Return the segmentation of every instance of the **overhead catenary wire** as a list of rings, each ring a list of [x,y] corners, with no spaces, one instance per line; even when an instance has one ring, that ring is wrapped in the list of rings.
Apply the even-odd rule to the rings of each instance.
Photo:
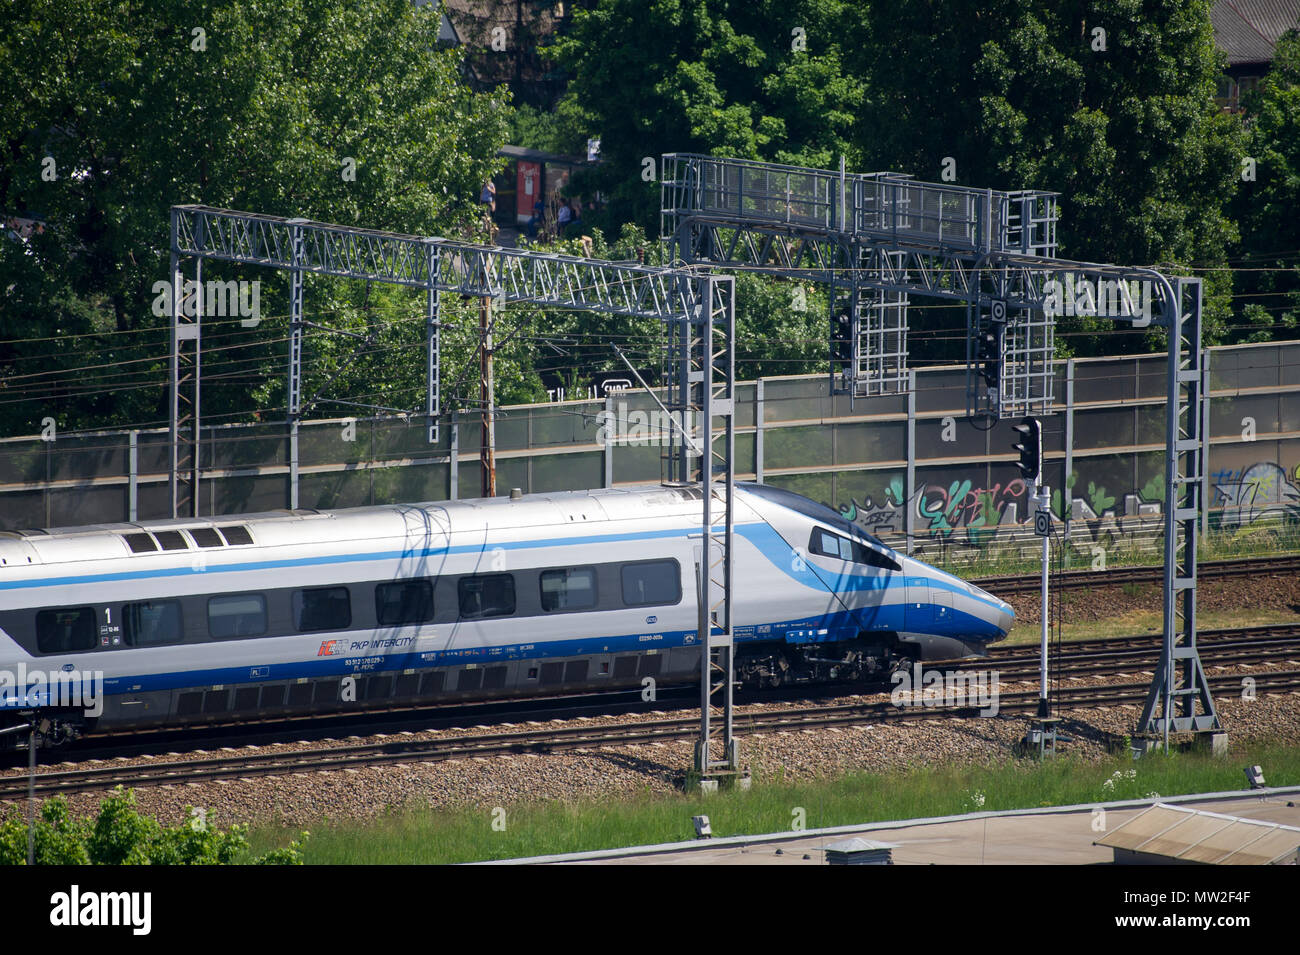
[[[146,379],[152,367],[140,369],[141,377],[131,378],[131,372],[121,370],[124,365],[155,366],[168,357],[164,355],[22,374],[0,379],[0,404],[16,404],[24,401],[94,397],[166,386]],[[274,380],[274,373],[252,377],[240,377],[246,366],[257,366],[267,361],[265,356],[212,362],[209,354],[248,348],[265,348],[284,343],[288,338],[261,338],[251,332],[243,341],[204,350],[206,378],[214,387],[233,387]],[[808,368],[823,361],[823,356],[769,357],[754,350],[771,343],[818,348],[826,342],[824,338],[791,339],[787,336],[768,336],[742,333],[738,334],[738,360],[755,361],[766,367],[785,365],[793,369]],[[572,332],[561,338],[522,335],[527,323],[521,322],[508,337],[533,342],[561,341],[574,350],[602,350],[612,338],[630,340],[643,337],[634,333],[598,333]],[[372,308],[397,312],[397,317],[379,327],[391,328],[425,322],[424,316],[404,303],[382,303]],[[50,396],[51,377],[107,369],[113,370],[74,388],[56,387],[54,396]],[[1058,332],[1059,337],[1098,338],[1109,335],[1149,335],[1150,329],[1112,328]],[[965,339],[964,327],[934,329],[926,334],[931,342],[957,342]],[[1290,329],[1290,324],[1262,325],[1251,322],[1231,326],[1255,334],[1271,330]],[[528,310],[533,316],[568,310],[561,306],[529,305]],[[404,347],[424,347],[422,343],[386,345],[367,354],[381,355]],[[335,313],[357,314],[355,306],[342,306],[332,309],[315,309],[316,314]],[[571,370],[571,364],[533,367],[539,373]],[[925,309],[965,308],[964,303],[923,305]],[[307,369],[326,366],[330,359],[324,358],[307,365]],[[459,382],[448,391],[453,398],[461,395]],[[584,334],[596,339],[590,342],[574,340]],[[145,331],[167,331],[166,326]],[[1276,310],[1284,310],[1286,306],[1271,306]],[[229,332],[229,338],[243,333]],[[28,387],[14,387],[26,381]]]

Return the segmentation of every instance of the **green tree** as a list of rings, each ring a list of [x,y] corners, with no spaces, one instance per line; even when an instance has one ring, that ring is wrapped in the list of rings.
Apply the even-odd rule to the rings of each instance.
[[[1137,5],[1126,0],[1062,0],[1046,4],[1025,0],[978,3],[971,0],[905,1],[888,9],[875,5],[862,65],[871,78],[872,98],[859,134],[869,166],[898,168],[924,179],[939,179],[945,157],[954,159],[957,183],[1003,189],[1035,188],[1061,192],[1060,253],[1082,260],[1187,268],[1223,266],[1237,231],[1225,208],[1235,188],[1242,146],[1239,124],[1213,106],[1212,97],[1220,66],[1209,18],[1210,0],[1161,0]],[[1228,311],[1229,273],[1208,271],[1207,339],[1219,336]],[[1076,344],[1076,352],[1117,351],[1147,347],[1140,336],[1107,336]],[[1107,332],[1112,323],[1079,321],[1077,330]]]
[[[56,412],[76,417],[62,427],[165,420],[166,337],[151,310],[154,283],[167,278],[168,207],[191,202],[423,234],[464,234],[475,220],[479,186],[502,162],[496,155],[506,135],[508,94],[474,95],[459,81],[457,52],[435,50],[438,6],[415,7],[407,0],[354,4],[331,0],[293,0],[268,6],[250,1],[98,0],[72,6],[52,0],[6,0],[0,32],[0,210],[39,217],[45,228],[24,240],[0,241],[0,293],[4,314],[0,367],[0,426],[30,434],[41,417]],[[215,413],[247,411],[249,385],[282,367],[284,342],[266,340],[284,327],[270,321],[252,333],[231,322],[210,327],[214,377],[233,383],[204,402]],[[263,279],[262,311],[272,317],[285,311],[284,283],[265,271],[213,265],[204,278]],[[352,288],[308,304],[354,321],[365,291]],[[63,383],[64,401],[39,372],[89,365],[98,367]]]
[[[1242,182],[1236,206],[1241,226],[1241,241],[1237,263],[1242,269],[1237,282],[1239,301],[1244,302],[1234,337],[1247,342],[1294,338],[1300,311],[1300,148],[1300,30],[1293,30],[1279,39],[1272,67],[1256,91],[1247,97],[1248,157],[1254,160],[1255,179]]]
[[[600,224],[615,228],[626,220],[657,228],[658,185],[642,179],[644,158],[654,158],[656,169],[662,152],[700,152],[826,167],[846,153],[851,167],[858,158],[849,136],[865,94],[862,81],[843,68],[844,48],[851,44],[854,4],[845,0],[756,0],[740,3],[723,0],[599,0],[586,10],[575,10],[570,32],[555,43],[554,56],[573,76],[561,108],[585,121],[589,134],[602,138],[602,163],[575,187],[600,189],[610,200]]]

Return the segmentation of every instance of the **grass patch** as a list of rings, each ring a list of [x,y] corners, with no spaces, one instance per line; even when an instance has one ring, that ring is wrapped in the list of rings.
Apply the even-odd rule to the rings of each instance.
[[[1235,530],[1214,530],[1200,538],[1198,558],[1202,561],[1283,556],[1300,553],[1300,524],[1277,521],[1266,521]],[[1013,576],[1037,573],[1041,567],[1041,560],[1035,545],[1026,539],[1003,545],[994,542],[978,553],[956,549],[951,554],[945,549],[938,554],[931,553],[921,559],[947,572],[966,578],[993,576]],[[1139,539],[1113,542],[1106,550],[1106,567],[1137,566],[1162,566],[1162,557],[1158,539]],[[1067,545],[1064,566],[1065,570],[1088,570],[1095,560],[1090,546],[1074,542]]]
[[[1128,613],[1103,619],[1071,622],[1067,619],[1061,627],[1063,641],[1077,641],[1160,633],[1163,626],[1162,614],[1158,611],[1133,611]],[[1282,610],[1253,610],[1244,608],[1230,611],[1197,611],[1198,630],[1245,627],[1300,622],[1300,615]],[[1015,622],[1007,639],[994,645],[999,647],[1032,644],[1037,645],[1041,639],[1041,625],[1036,622]]]
[[[1217,759],[1206,753],[1150,754],[1138,762],[1121,755],[1096,762],[1065,756],[1043,762],[1009,760],[992,765],[949,765],[880,773],[854,773],[831,779],[791,782],[780,772],[758,776],[751,792],[728,792],[708,797],[657,793],[606,801],[536,802],[508,805],[494,818],[494,806],[452,810],[400,810],[370,821],[329,823],[313,827],[302,855],[308,864],[393,864],[466,862],[679,841],[693,839],[692,815],[708,814],[715,836],[788,832],[801,817],[806,829],[989,810],[1025,808],[1243,789],[1243,765],[1260,764],[1271,786],[1300,785],[1300,747],[1235,745],[1229,759]],[[265,826],[250,832],[251,854],[285,845],[299,830]],[[503,831],[493,830],[493,819],[504,819]]]

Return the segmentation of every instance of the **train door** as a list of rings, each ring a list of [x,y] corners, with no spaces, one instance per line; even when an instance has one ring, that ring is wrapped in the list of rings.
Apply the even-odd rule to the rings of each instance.
[[[933,613],[930,601],[930,589],[926,578],[912,577],[907,579],[907,600],[904,623],[908,632],[923,632],[929,630],[933,622]]]
[[[933,622],[939,632],[946,632],[953,620],[952,599],[952,594],[948,591],[935,588],[930,589],[930,598]]]

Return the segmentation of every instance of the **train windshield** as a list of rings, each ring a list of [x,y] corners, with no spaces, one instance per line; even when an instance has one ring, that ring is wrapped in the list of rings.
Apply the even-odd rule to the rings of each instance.
[[[820,527],[814,527],[811,533],[809,546],[810,553],[895,571],[900,571],[901,567],[897,562],[856,540],[852,540]]]
[[[768,485],[744,483],[743,487],[746,491],[772,503],[788,508],[848,535],[866,540],[888,551],[893,550],[876,537],[868,533],[859,526],[847,520],[841,513],[827,505],[815,502],[794,492]]]

